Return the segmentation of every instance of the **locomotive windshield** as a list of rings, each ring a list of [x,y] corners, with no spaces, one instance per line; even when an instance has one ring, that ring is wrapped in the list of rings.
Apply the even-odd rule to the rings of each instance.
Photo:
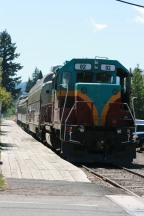
[[[87,72],[83,71],[85,72],[77,73],[77,83],[80,82],[88,83],[92,83],[93,81],[93,73],[91,72]]]
[[[109,73],[105,72],[104,73],[100,73],[96,74],[96,82],[99,83],[108,83],[112,84],[113,82],[113,75]]]
[[[111,73],[105,72],[94,74],[96,73],[88,72],[84,72],[86,71],[79,73],[77,73],[77,77],[76,80],[78,84],[78,82],[89,83],[109,83],[109,84],[113,83],[113,75]]]

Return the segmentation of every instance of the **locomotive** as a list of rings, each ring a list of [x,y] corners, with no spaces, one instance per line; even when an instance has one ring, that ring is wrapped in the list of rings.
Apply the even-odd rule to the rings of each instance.
[[[28,96],[18,101],[17,106],[17,122],[30,132],[36,135],[40,140],[44,141],[54,149],[60,152],[61,156],[72,162],[100,162],[104,163],[123,162],[132,162],[136,155],[136,147],[133,141],[134,122],[134,118],[129,106],[130,102],[130,92],[131,76],[129,72],[121,63],[116,60],[110,60],[106,58],[99,58],[89,59],[73,59],[64,63],[65,64],[52,67],[50,72],[45,77],[38,81],[31,89]]]

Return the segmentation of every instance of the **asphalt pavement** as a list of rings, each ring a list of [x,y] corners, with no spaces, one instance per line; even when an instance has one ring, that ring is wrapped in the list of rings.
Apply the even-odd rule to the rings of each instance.
[[[15,179],[9,178],[7,181],[7,189],[0,192],[0,215],[5,216],[35,216],[39,215],[44,216],[57,216],[55,215],[64,216],[81,216],[79,215],[87,216],[91,215],[92,216],[96,215],[99,216],[123,216],[130,215],[121,208],[116,204],[106,197],[107,194],[111,194],[109,190],[103,187],[100,187],[94,184],[90,183],[75,182],[63,181],[56,181],[19,179]]]

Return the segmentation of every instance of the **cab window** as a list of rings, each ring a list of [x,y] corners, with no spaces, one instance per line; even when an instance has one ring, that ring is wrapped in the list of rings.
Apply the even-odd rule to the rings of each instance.
[[[80,82],[88,83],[92,83],[93,81],[93,74],[92,73],[84,72],[80,72],[82,73],[77,73],[77,78],[76,79],[77,83]]]
[[[71,86],[71,73],[69,72],[63,72],[62,80],[62,84],[66,86],[64,86],[66,89],[67,86]]]
[[[96,82],[99,83],[107,83],[112,84],[113,82],[113,75],[109,73],[97,73],[96,76]]]

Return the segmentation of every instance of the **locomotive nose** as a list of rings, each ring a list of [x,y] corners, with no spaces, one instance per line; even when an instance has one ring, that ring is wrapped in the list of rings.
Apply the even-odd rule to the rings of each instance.
[[[109,109],[109,103],[112,103],[118,100],[120,100],[120,86],[118,85],[110,84],[112,85],[101,83],[77,83],[75,86],[75,101],[82,101],[80,102],[88,106],[93,120],[92,120],[94,125],[97,126],[104,126],[107,113]],[[81,111],[82,113],[83,109],[81,106]]]

